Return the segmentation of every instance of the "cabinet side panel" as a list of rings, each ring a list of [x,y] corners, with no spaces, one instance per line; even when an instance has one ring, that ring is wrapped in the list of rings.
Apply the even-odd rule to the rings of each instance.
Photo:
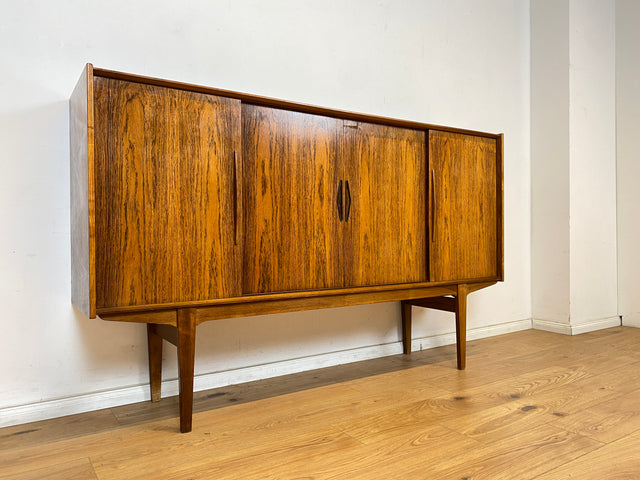
[[[242,104],[243,129],[245,248],[243,274],[243,294],[343,287],[343,274],[339,266],[340,252],[338,230],[340,222],[337,203],[340,189],[337,162],[337,140],[339,121],[333,118]]]
[[[504,134],[499,134],[497,141],[497,176],[496,187],[497,209],[497,240],[498,244],[497,249],[497,279],[504,282],[504,208],[503,204],[504,200]]]
[[[93,117],[92,66],[87,64],[70,98],[70,210],[71,240],[71,299],[73,304],[86,315],[92,318],[96,317],[95,288],[95,259],[94,214],[94,176],[93,153]]]
[[[100,77],[95,77],[96,108],[96,234],[97,308],[196,301],[240,295],[239,253],[235,225],[238,216],[236,170],[239,161],[235,153],[240,149],[240,102],[233,99]]]
[[[499,171],[496,139],[448,132],[429,131],[429,156],[430,178],[432,192],[430,196],[432,220],[430,236],[430,281],[457,281],[498,278],[499,260],[499,224],[498,179]]]

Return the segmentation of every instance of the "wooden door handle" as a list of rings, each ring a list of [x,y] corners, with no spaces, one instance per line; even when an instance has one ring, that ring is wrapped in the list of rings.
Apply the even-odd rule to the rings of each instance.
[[[337,205],[339,220],[343,222],[343,203],[342,184],[342,180],[339,181],[339,182],[337,194]]]
[[[435,170],[431,168],[431,200],[432,198],[430,215],[431,221],[431,239],[432,243],[435,243],[436,219],[435,210],[436,212],[436,196],[435,189],[436,185],[435,174]]]
[[[240,193],[241,192],[239,176],[240,168],[238,155],[237,151],[234,151],[234,169],[233,173],[234,191],[234,196],[233,200],[234,204],[234,244],[238,246],[239,234],[239,225]]]
[[[347,179],[345,182],[345,222],[349,220],[351,203],[351,196],[350,192],[349,183]]]

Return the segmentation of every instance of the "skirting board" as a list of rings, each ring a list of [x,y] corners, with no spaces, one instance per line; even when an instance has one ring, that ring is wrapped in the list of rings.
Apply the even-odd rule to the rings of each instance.
[[[635,327],[640,327],[640,313],[635,313],[631,314],[623,314],[622,317],[622,325],[624,326]]]
[[[194,391],[200,391],[305,371],[387,356],[401,354],[403,350],[401,342],[360,348],[289,360],[269,364],[248,367],[235,370],[197,375],[194,380]],[[108,408],[150,400],[149,385],[145,384],[135,386],[18,406],[0,409],[0,428]],[[533,328],[531,319],[517,321],[467,330],[467,341],[469,341]],[[412,350],[418,351],[455,343],[455,332],[436,336],[412,339]],[[163,398],[178,395],[179,388],[177,379],[162,381]]]
[[[532,322],[534,329],[569,335],[575,335],[622,325],[621,324],[621,320],[619,316],[591,320],[577,324],[569,324],[553,321],[538,319],[534,318]]]

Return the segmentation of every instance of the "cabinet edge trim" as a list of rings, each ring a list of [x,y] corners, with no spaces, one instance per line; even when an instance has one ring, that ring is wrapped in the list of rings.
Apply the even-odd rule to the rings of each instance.
[[[420,122],[347,111],[268,97],[182,82],[141,75],[122,72],[99,68],[93,68],[94,76],[96,76],[183,90],[237,99],[245,103],[289,110],[300,112],[352,120],[369,122],[419,130],[427,130],[431,129],[493,138],[497,138],[500,134],[491,133],[459,128],[431,124]]]

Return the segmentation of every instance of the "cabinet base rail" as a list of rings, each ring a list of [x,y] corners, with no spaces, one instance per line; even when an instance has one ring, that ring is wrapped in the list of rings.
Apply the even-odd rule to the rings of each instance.
[[[163,340],[177,347],[178,358],[179,384],[180,432],[185,433],[192,431],[193,395],[196,332],[198,308],[179,308],[177,312],[176,325],[157,323],[147,323],[148,348],[151,402],[158,402],[161,398],[162,362]],[[461,284],[453,287],[451,295],[401,300],[402,338],[404,354],[411,354],[412,324],[412,307],[421,307],[451,312],[455,314],[456,328],[457,366],[461,371],[466,367],[466,315],[468,294],[495,283]]]

